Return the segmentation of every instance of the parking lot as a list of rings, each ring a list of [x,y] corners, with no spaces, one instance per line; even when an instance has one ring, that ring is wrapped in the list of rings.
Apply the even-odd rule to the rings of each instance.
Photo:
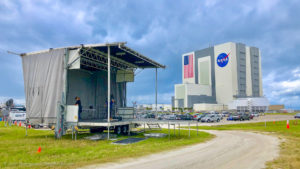
[[[251,120],[239,121],[229,121],[225,118],[219,122],[207,123],[199,123],[199,125],[208,126],[222,125],[229,124],[246,123],[251,123],[271,121],[277,121],[290,120],[294,119],[294,116],[292,115],[262,115],[264,116],[255,117]]]
[[[294,119],[294,115],[266,115],[262,114],[254,117],[250,119],[227,120],[231,116],[227,116],[220,118],[220,115],[213,115],[214,117],[208,119],[215,119],[212,121],[207,121],[207,118],[198,121],[196,118],[192,119],[192,114],[190,117],[187,115],[182,115],[178,116],[178,115],[171,114],[166,116],[164,116],[168,118],[162,118],[162,116],[158,114],[157,118],[155,118],[151,116],[145,118],[141,117],[139,117],[135,120],[149,121],[154,122],[160,122],[160,123],[162,127],[166,127],[163,122],[170,122],[174,123],[179,122],[184,122],[182,121],[186,122],[181,125],[185,126],[189,125],[194,126],[198,124],[200,126],[210,126],[221,125],[230,124],[249,123],[264,122],[273,121],[277,121],[290,120]],[[210,113],[209,116],[213,116]]]

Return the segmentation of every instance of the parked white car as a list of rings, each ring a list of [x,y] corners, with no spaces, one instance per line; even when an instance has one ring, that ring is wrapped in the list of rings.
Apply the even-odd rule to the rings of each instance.
[[[9,117],[12,122],[17,121],[26,121],[26,112],[22,111],[13,111],[9,112]]]
[[[8,115],[8,119],[9,117],[10,121],[14,122],[15,121],[26,121],[26,108],[21,106],[19,107],[12,107],[9,112]]]

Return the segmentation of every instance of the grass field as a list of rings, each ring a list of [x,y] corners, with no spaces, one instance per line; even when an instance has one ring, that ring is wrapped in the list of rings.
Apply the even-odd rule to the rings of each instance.
[[[4,123],[0,121],[0,168],[71,168],[98,163],[111,162],[126,158],[135,157],[177,148],[206,141],[213,138],[213,135],[203,132],[199,132],[199,136],[197,136],[195,131],[191,131],[191,137],[188,139],[188,131],[181,130],[180,132],[181,136],[172,136],[173,132],[172,131],[170,140],[167,138],[150,138],[141,142],[129,145],[117,145],[111,144],[111,141],[101,140],[103,141],[93,141],[82,139],[84,137],[91,134],[88,133],[79,135],[77,141],[72,140],[70,135],[66,135],[60,140],[55,140],[53,131],[45,130],[36,130],[32,129],[28,130],[28,136],[25,136],[25,128],[15,126],[9,127],[4,127]],[[37,154],[38,147],[41,146],[42,152]],[[167,133],[167,129],[162,131],[155,131],[160,132]],[[136,137],[140,137],[143,135],[139,135]],[[126,138],[125,136],[118,138]]]
[[[267,122],[265,127],[265,122],[256,123],[236,124],[229,125],[211,126],[213,127],[205,126],[199,126],[199,129],[220,130],[238,130],[255,131],[262,132],[265,134],[269,134],[274,135],[278,137],[282,140],[280,147],[280,154],[279,158],[278,158],[273,161],[267,163],[267,168],[272,169],[300,169],[300,120],[290,120],[289,125],[290,123],[290,129],[286,129],[286,121]],[[195,129],[197,127],[191,127]]]
[[[265,115],[289,115],[293,116],[298,113],[300,112],[295,112],[293,113],[265,113]]]

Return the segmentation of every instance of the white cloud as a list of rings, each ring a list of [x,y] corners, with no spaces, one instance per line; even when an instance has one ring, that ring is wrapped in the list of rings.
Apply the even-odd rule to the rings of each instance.
[[[142,95],[138,95],[129,97],[128,100],[128,104],[131,105],[133,101],[134,102],[137,102],[137,104],[154,104],[155,102],[155,92],[154,94]],[[171,97],[175,94],[173,93],[158,93],[158,104],[170,104],[171,102]]]
[[[298,67],[292,71],[293,76],[297,78],[300,78],[300,67]]]
[[[212,7],[216,5],[217,4],[217,0],[205,0],[205,6],[208,7]]]
[[[0,105],[2,105],[6,103],[6,101],[12,98],[14,100],[14,104],[26,105],[25,104],[25,99],[23,98],[16,97],[18,98],[14,97],[16,98],[12,97],[10,97],[0,96]]]
[[[263,80],[264,88],[264,92],[267,97],[268,97],[272,104],[285,104],[287,107],[294,108],[300,107],[300,86],[299,71],[299,67],[298,67],[288,72],[286,72],[286,79],[280,80],[278,76],[278,72],[274,71],[268,74]]]
[[[266,12],[270,12],[271,10],[275,10],[274,9],[277,5],[279,1],[280,0],[258,0],[256,6],[258,13],[262,14]]]

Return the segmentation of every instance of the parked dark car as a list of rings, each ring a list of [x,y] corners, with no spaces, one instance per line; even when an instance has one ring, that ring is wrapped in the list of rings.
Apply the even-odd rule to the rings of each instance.
[[[152,113],[148,113],[146,116],[146,118],[155,118],[155,114]]]
[[[230,113],[227,111],[222,111],[222,114],[225,116],[229,116]]]
[[[240,113],[232,115],[232,120],[236,121],[240,121],[249,120],[251,119],[250,115],[245,113]]]
[[[253,119],[254,117],[254,115],[253,114],[249,114],[250,119]]]
[[[193,116],[189,114],[183,114],[185,115],[180,115],[180,120],[193,120]]]
[[[240,114],[240,120],[243,120],[241,121],[246,120],[250,120],[250,115],[248,114]]]
[[[300,118],[300,113],[298,113],[293,117],[296,118]]]

